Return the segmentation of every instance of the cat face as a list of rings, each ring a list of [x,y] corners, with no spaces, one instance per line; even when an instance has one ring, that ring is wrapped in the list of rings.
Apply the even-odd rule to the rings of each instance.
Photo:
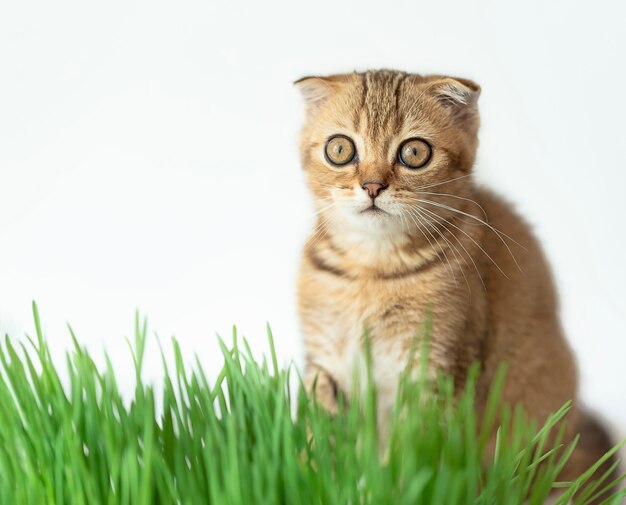
[[[477,146],[478,113],[476,103],[480,90],[476,84],[467,80],[436,76],[425,77],[392,71],[377,71],[332,76],[304,78],[296,82],[307,102],[307,113],[301,139],[301,154],[308,184],[314,196],[318,210],[334,220],[347,222],[352,227],[385,230],[397,229],[407,224],[414,214],[413,210],[426,193],[462,191],[464,180],[471,170]],[[437,195],[430,194],[427,199],[437,201]]]

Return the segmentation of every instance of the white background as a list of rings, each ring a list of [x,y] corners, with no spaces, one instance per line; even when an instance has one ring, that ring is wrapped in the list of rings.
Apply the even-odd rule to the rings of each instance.
[[[294,299],[294,286],[299,250],[313,219],[297,155],[297,134],[302,115],[300,99],[291,82],[299,76],[386,67],[424,73],[436,72],[471,77],[482,85],[481,107],[483,122],[477,177],[508,197],[535,227],[551,259],[562,296],[564,325],[580,362],[582,397],[626,433],[626,282],[624,221],[626,84],[624,9],[619,2],[528,1],[348,2],[43,2],[3,2],[0,8],[0,330],[15,337],[34,332],[29,301],[37,299],[49,341],[57,358],[71,345],[65,322],[69,321],[84,344],[99,356],[105,347],[123,373],[131,364],[123,336],[131,336],[135,309],[139,309],[164,341],[176,334],[190,362],[195,351],[213,373],[219,365],[215,331],[227,338],[235,323],[259,353],[266,349],[265,321],[272,323],[281,362],[302,359]],[[156,380],[161,370],[154,338],[148,347],[146,377]],[[132,376],[129,372],[121,384],[130,392]]]

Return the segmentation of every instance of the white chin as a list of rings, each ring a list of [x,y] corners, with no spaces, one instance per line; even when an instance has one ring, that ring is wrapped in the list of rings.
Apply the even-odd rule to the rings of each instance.
[[[387,212],[379,208],[370,208],[360,211],[360,215],[372,218],[388,216]]]

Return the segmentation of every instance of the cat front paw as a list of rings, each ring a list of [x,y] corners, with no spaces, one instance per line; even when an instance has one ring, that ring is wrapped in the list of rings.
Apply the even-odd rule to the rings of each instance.
[[[338,410],[338,397],[340,393],[339,387],[337,381],[326,371],[320,368],[316,368],[307,373],[307,379],[305,382],[305,386],[310,396],[320,405],[331,414],[336,414]]]

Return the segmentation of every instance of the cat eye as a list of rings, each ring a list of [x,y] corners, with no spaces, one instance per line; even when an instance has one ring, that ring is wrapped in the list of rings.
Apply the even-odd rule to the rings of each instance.
[[[346,136],[342,135],[336,135],[328,139],[325,146],[325,156],[327,161],[331,164],[337,166],[342,166],[348,164],[355,158],[356,152],[355,146],[352,140]]]
[[[432,153],[431,146],[424,140],[417,138],[411,138],[402,143],[398,151],[398,158],[400,162],[408,168],[415,169],[424,167],[430,160]]]

